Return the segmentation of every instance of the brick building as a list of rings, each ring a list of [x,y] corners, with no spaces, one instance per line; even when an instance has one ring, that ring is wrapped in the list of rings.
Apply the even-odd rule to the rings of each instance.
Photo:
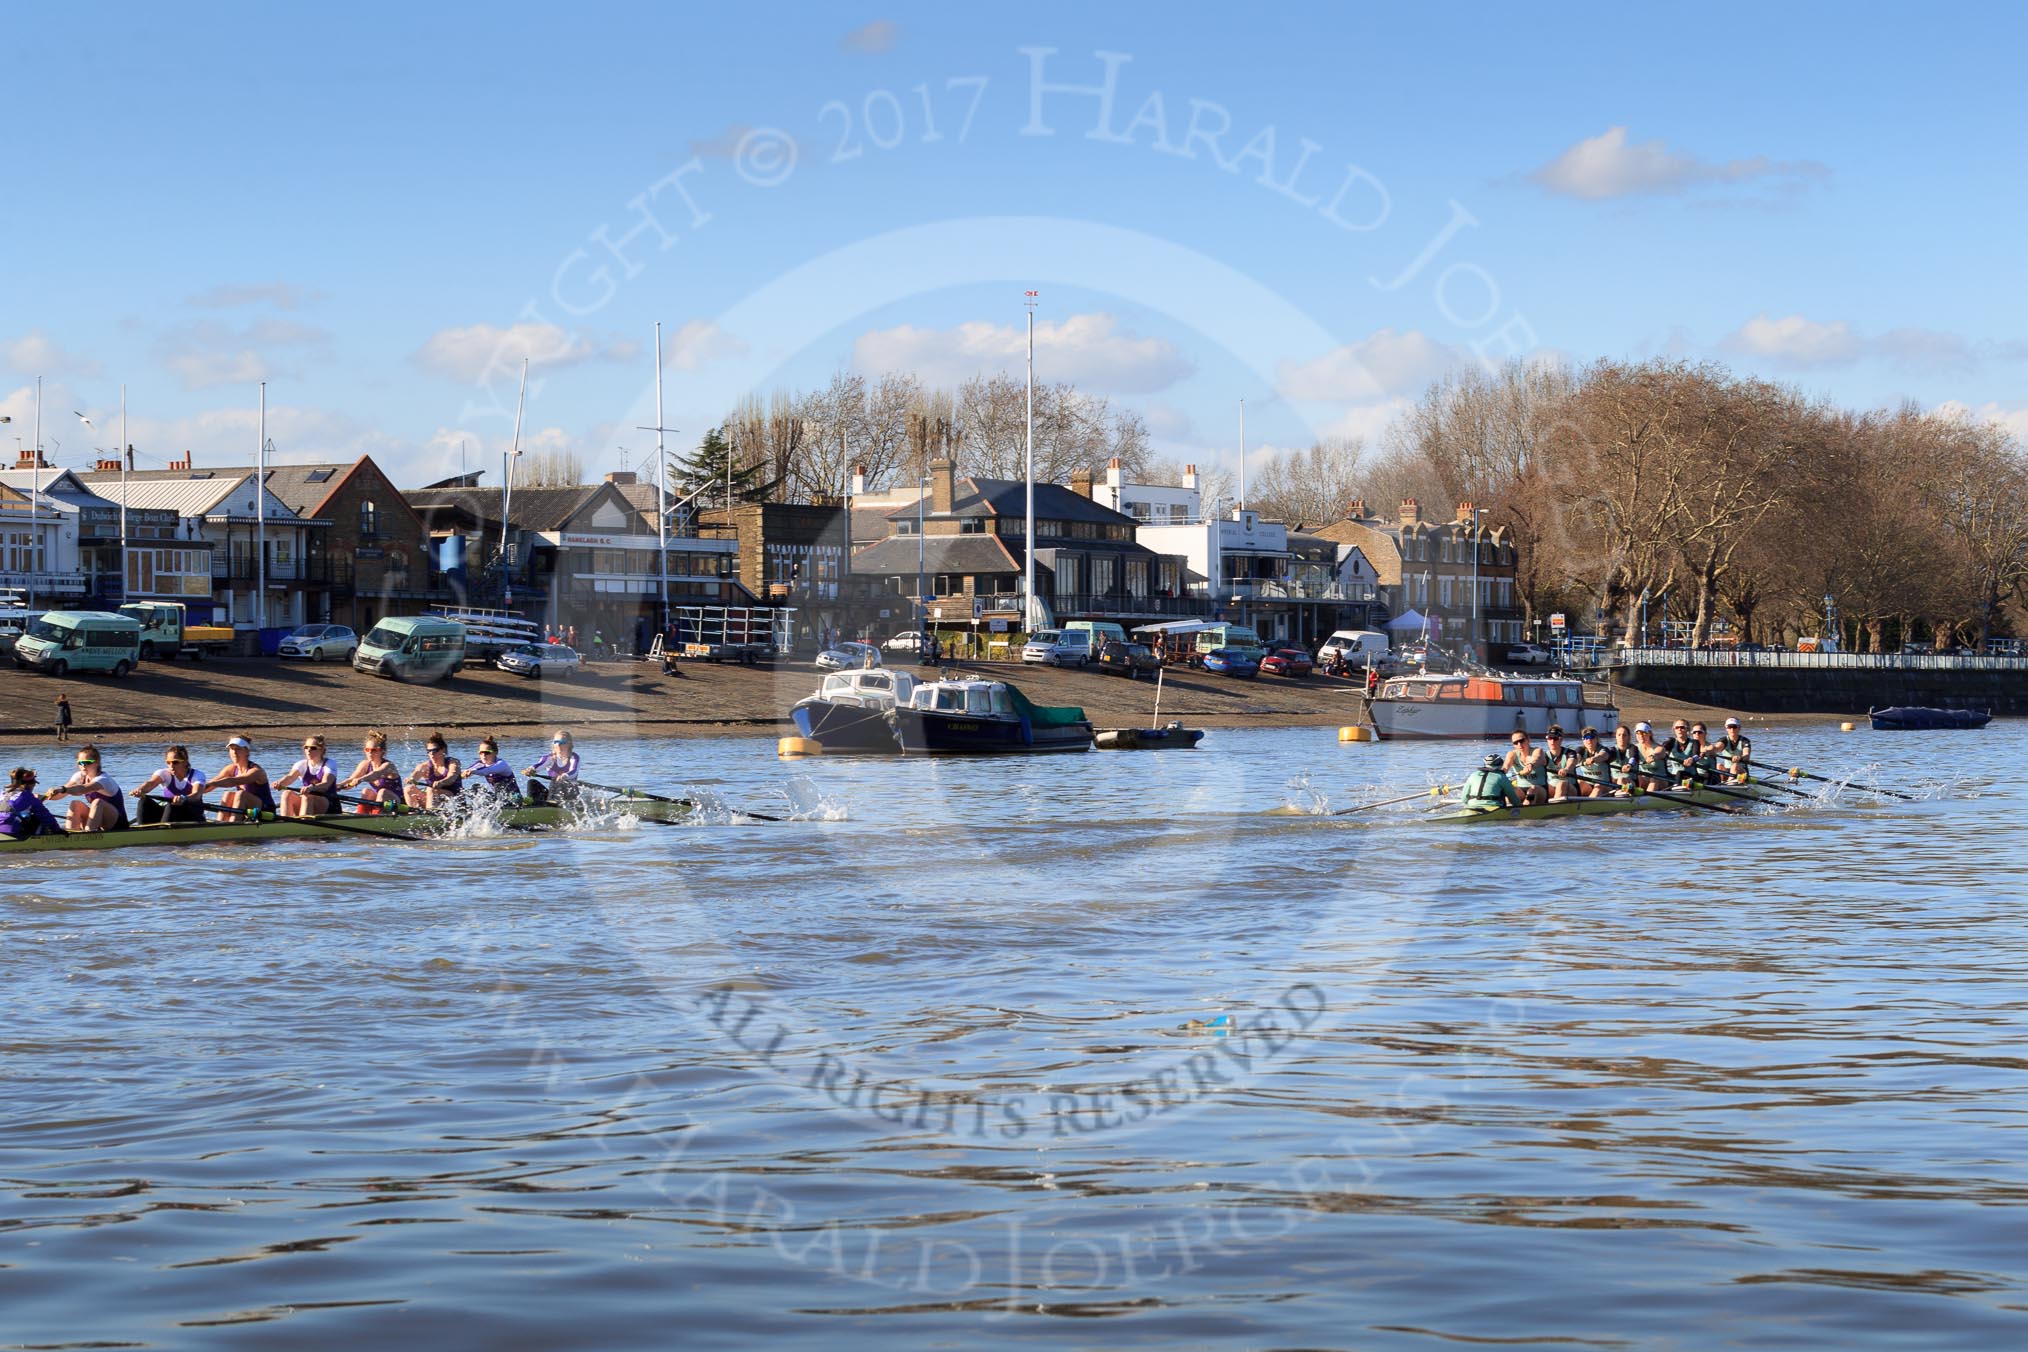
[[[349,625],[363,633],[385,616],[416,613],[451,599],[450,591],[433,566],[427,533],[420,517],[370,456],[354,462],[277,466],[267,470],[267,489],[300,517],[328,521],[328,528],[312,541],[313,565],[330,579],[330,612],[318,618]]]
[[[1417,499],[1404,499],[1395,518],[1389,521],[1369,512],[1363,500],[1354,500],[1345,519],[1311,532],[1314,536],[1357,547],[1372,567],[1383,607],[1396,618],[1413,610],[1436,621],[1433,628],[1445,643],[1468,645],[1482,658],[1498,658],[1498,649],[1524,640],[1522,611],[1514,594],[1515,550],[1510,533],[1500,527],[1486,528],[1472,502],[1460,502],[1451,521],[1433,521],[1423,517]]]

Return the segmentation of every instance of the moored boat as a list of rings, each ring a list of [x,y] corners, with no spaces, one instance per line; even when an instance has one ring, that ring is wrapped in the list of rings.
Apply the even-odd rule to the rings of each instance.
[[[383,815],[334,814],[310,819],[265,817],[259,821],[236,820],[138,825],[111,831],[50,834],[0,842],[0,860],[17,854],[153,846],[256,843],[363,836],[398,839],[407,836],[443,837],[455,831],[462,820],[456,813],[407,812]],[[659,799],[620,797],[591,800],[583,810],[563,805],[503,808],[496,815],[502,829],[519,831],[569,825],[589,817],[624,814],[643,820],[673,821],[693,811],[692,804]]]
[[[1009,682],[981,679],[952,679],[917,684],[907,705],[898,703],[893,713],[896,736],[906,754],[1019,754],[1089,750],[1093,741],[1093,727],[1080,707],[1037,706]]]
[[[891,717],[897,704],[907,702],[915,689],[915,679],[907,673],[874,668],[833,672],[825,676],[818,691],[795,704],[790,714],[802,736],[818,742],[825,754],[852,753],[896,753],[901,749]]]
[[[1603,692],[1590,691],[1577,679],[1496,674],[1474,675],[1455,673],[1396,677],[1383,682],[1377,694],[1367,701],[1367,715],[1380,739],[1482,739],[1509,736],[1517,731],[1541,738],[1554,723],[1574,738],[1583,726],[1595,727],[1603,738],[1610,739],[1619,724],[1619,710]]]
[[[1872,730],[1908,731],[1913,730],[1973,730],[1985,727],[1993,715],[1986,711],[1906,706],[1898,706],[1868,711]]]
[[[1102,730],[1096,733],[1095,746],[1102,750],[1140,750],[1144,751],[1195,748],[1204,735],[1202,730],[1187,728],[1176,722],[1162,727],[1115,729]]]

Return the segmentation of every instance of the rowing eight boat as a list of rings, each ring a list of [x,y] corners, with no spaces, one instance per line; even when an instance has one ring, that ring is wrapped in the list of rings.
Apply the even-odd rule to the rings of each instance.
[[[1630,797],[1575,798],[1531,805],[1520,808],[1457,809],[1427,817],[1426,821],[1439,824],[1466,824],[1606,815],[1665,809],[1686,810],[1697,806],[1739,808],[1776,796],[1779,790],[1756,783],[1724,785],[1721,792],[1708,788],[1644,793]]]
[[[347,834],[402,836],[441,836],[453,832],[462,820],[456,816],[424,811],[385,815],[335,815],[310,819],[278,818],[141,825],[113,831],[61,833],[0,842],[0,857],[57,850],[104,849],[134,846],[180,846],[222,843],[258,843],[332,837]],[[499,826],[510,831],[570,825],[587,818],[588,812],[561,805],[505,808],[496,813]],[[673,821],[693,811],[692,804],[634,797],[599,799],[595,811],[600,816],[624,814],[643,820]]]

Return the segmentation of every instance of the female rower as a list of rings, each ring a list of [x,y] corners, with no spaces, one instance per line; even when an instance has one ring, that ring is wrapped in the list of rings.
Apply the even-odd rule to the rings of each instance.
[[[79,748],[76,759],[77,772],[63,785],[44,796],[51,800],[66,797],[74,799],[67,811],[67,830],[99,832],[126,828],[129,824],[122,792],[111,777],[102,773],[100,752],[95,745],[87,744]]]
[[[1543,752],[1547,774],[1548,797],[1552,801],[1570,799],[1579,796],[1577,781],[1579,759],[1577,748],[1565,744],[1561,725],[1551,724],[1546,732]]]
[[[359,813],[377,813],[385,810],[385,805],[400,804],[402,793],[402,777],[397,767],[386,757],[386,735],[376,729],[367,733],[362,744],[363,757],[353,774],[336,786],[341,792],[360,785],[359,797],[363,800],[355,810]]]
[[[1511,749],[1502,762],[1502,770],[1511,781],[1523,804],[1546,802],[1548,797],[1548,758],[1542,750],[1531,747],[1529,734],[1518,729],[1511,737]]]
[[[1723,736],[1714,748],[1719,767],[1728,778],[1735,782],[1747,782],[1750,777],[1752,749],[1750,741],[1742,734],[1740,721],[1735,717],[1725,719]]]
[[[1586,727],[1581,731],[1577,775],[1583,795],[1598,798],[1613,787],[1613,768],[1616,751],[1610,746],[1601,742],[1596,728]]]
[[[1670,786],[1670,750],[1655,739],[1652,726],[1644,721],[1636,725],[1633,736],[1633,775],[1639,788],[1646,791],[1666,791]]]
[[[4,798],[0,798],[0,839],[23,839],[43,834],[61,833],[62,827],[36,790],[36,771],[24,766],[11,771]]]
[[[1679,752],[1685,782],[1694,786],[1710,783],[1718,777],[1717,755],[1708,738],[1706,725],[1701,722],[1692,723],[1688,743]]]
[[[228,764],[208,781],[202,792],[224,791],[222,805],[236,817],[257,819],[260,814],[275,815],[277,807],[266,770],[253,760],[251,742],[245,735],[236,735],[227,742]]]
[[[298,818],[332,814],[338,808],[336,771],[327,760],[327,743],[322,735],[310,735],[302,743],[303,755],[275,786],[281,790],[280,815]]]
[[[447,743],[441,733],[432,733],[426,741],[426,754],[407,779],[406,800],[410,807],[426,810],[434,810],[446,805],[462,788],[463,773],[459,761],[449,756]]]
[[[1504,771],[1502,757],[1497,754],[1489,754],[1484,757],[1482,766],[1467,777],[1461,791],[1461,806],[1467,810],[1479,812],[1493,811],[1505,807],[1518,809],[1526,804],[1521,792]]]
[[[1622,724],[1616,727],[1611,748],[1612,756],[1610,767],[1614,795],[1619,796],[1629,796],[1635,786],[1638,763],[1632,732],[1629,726]]]
[[[580,760],[574,750],[571,736],[566,730],[559,730],[553,738],[549,752],[524,772],[528,776],[525,795],[533,805],[541,806],[552,796],[566,800],[577,797]]]
[[[206,782],[202,773],[192,768],[187,748],[181,745],[172,745],[165,750],[163,767],[155,772],[139,787],[131,792],[131,796],[139,800],[139,819],[142,826],[165,822],[205,822],[203,797]]]
[[[496,739],[489,735],[481,740],[474,763],[464,770],[466,780],[489,795],[510,796],[514,795],[516,775],[510,764],[500,759]]]

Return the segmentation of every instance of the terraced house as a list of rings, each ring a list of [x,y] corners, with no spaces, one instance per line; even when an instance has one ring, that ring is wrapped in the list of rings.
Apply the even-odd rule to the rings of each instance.
[[[1391,521],[1369,512],[1364,500],[1353,500],[1345,519],[1310,532],[1316,536],[1359,548],[1373,569],[1382,607],[1392,614],[1391,630],[1416,631],[1427,618],[1431,634],[1447,644],[1471,646],[1482,658],[1499,658],[1506,645],[1524,642],[1523,617],[1514,589],[1516,555],[1513,540],[1505,528],[1484,525],[1485,510],[1468,501],[1459,503],[1450,522],[1425,519],[1416,498],[1406,498]]]

